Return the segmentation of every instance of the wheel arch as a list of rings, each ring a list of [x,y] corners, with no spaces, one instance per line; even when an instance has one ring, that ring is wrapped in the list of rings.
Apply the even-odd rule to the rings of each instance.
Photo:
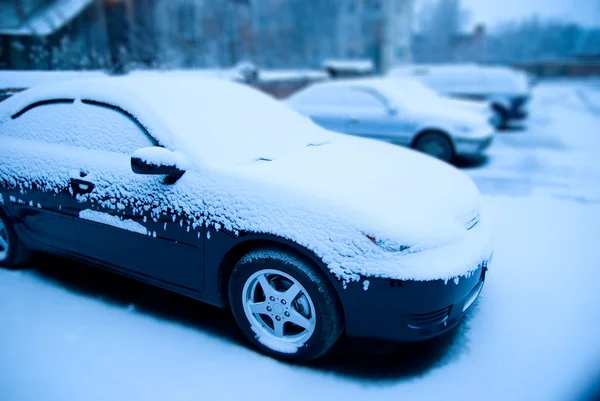
[[[249,238],[237,243],[228,250],[220,261],[218,268],[218,276],[219,300],[221,305],[225,307],[229,306],[228,293],[228,289],[229,279],[234,268],[241,258],[249,252],[259,249],[273,249],[285,252],[290,254],[309,264],[316,266],[319,271],[323,274],[331,286],[331,288],[340,306],[343,310],[343,306],[337,288],[338,286],[334,285],[334,280],[337,280],[329,271],[324,262],[315,254],[311,251],[291,241],[279,238],[270,238],[262,237]]]

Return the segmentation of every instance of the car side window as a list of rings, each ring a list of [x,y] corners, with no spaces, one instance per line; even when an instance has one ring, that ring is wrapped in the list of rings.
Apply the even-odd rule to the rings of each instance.
[[[96,150],[101,150],[129,154],[140,148],[157,145],[141,125],[130,116],[116,108],[102,104],[75,102],[54,102],[50,103],[42,103],[33,107],[26,108],[13,116],[13,120],[9,122],[6,131],[7,135],[19,138],[49,143],[62,144]]]
[[[358,89],[350,89],[346,91],[343,97],[343,104],[350,109],[354,109],[376,111],[385,111],[385,105],[374,95],[365,91]]]
[[[346,110],[371,110],[384,111],[385,107],[383,103],[373,95],[359,89],[349,88],[328,88],[330,89],[314,91],[310,99],[312,104],[312,105],[336,108],[340,108]],[[305,99],[305,103],[307,104],[309,99]]]

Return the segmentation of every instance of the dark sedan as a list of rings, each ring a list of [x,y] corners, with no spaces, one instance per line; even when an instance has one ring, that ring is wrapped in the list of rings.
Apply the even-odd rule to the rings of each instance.
[[[0,103],[0,264],[11,269],[23,265],[32,251],[43,251],[85,261],[221,307],[230,307],[244,335],[261,351],[280,358],[303,362],[325,354],[344,332],[351,336],[413,341],[434,337],[452,328],[480,293],[491,254],[490,227],[476,187],[463,173],[432,158],[379,142],[327,132],[282,104],[248,87],[224,81],[157,76],[141,78],[126,77],[48,84],[18,94]]]

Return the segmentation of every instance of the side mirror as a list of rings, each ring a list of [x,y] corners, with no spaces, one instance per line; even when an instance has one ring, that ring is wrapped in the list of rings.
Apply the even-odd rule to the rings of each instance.
[[[398,108],[394,106],[389,106],[387,110],[389,116],[396,116],[398,113]]]
[[[133,172],[137,174],[150,175],[164,175],[180,177],[186,172],[186,160],[185,156],[178,152],[173,152],[165,148],[159,147],[147,147],[136,150],[131,157],[131,167]]]

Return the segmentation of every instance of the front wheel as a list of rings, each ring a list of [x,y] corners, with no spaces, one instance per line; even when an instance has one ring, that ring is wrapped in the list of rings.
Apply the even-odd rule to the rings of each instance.
[[[454,157],[454,149],[452,144],[448,138],[443,134],[435,132],[428,132],[420,135],[417,138],[414,142],[412,147],[417,150],[443,161],[450,162]]]
[[[17,268],[27,261],[30,254],[22,242],[17,236],[12,226],[10,225],[8,217],[7,217],[0,208],[0,266],[11,269]]]
[[[297,362],[315,359],[327,352],[339,338],[343,330],[341,309],[330,285],[314,267],[291,254],[276,250],[257,250],[249,253],[240,260],[233,270],[229,284],[229,297],[231,309],[240,328],[253,345],[268,354],[278,358]]]

